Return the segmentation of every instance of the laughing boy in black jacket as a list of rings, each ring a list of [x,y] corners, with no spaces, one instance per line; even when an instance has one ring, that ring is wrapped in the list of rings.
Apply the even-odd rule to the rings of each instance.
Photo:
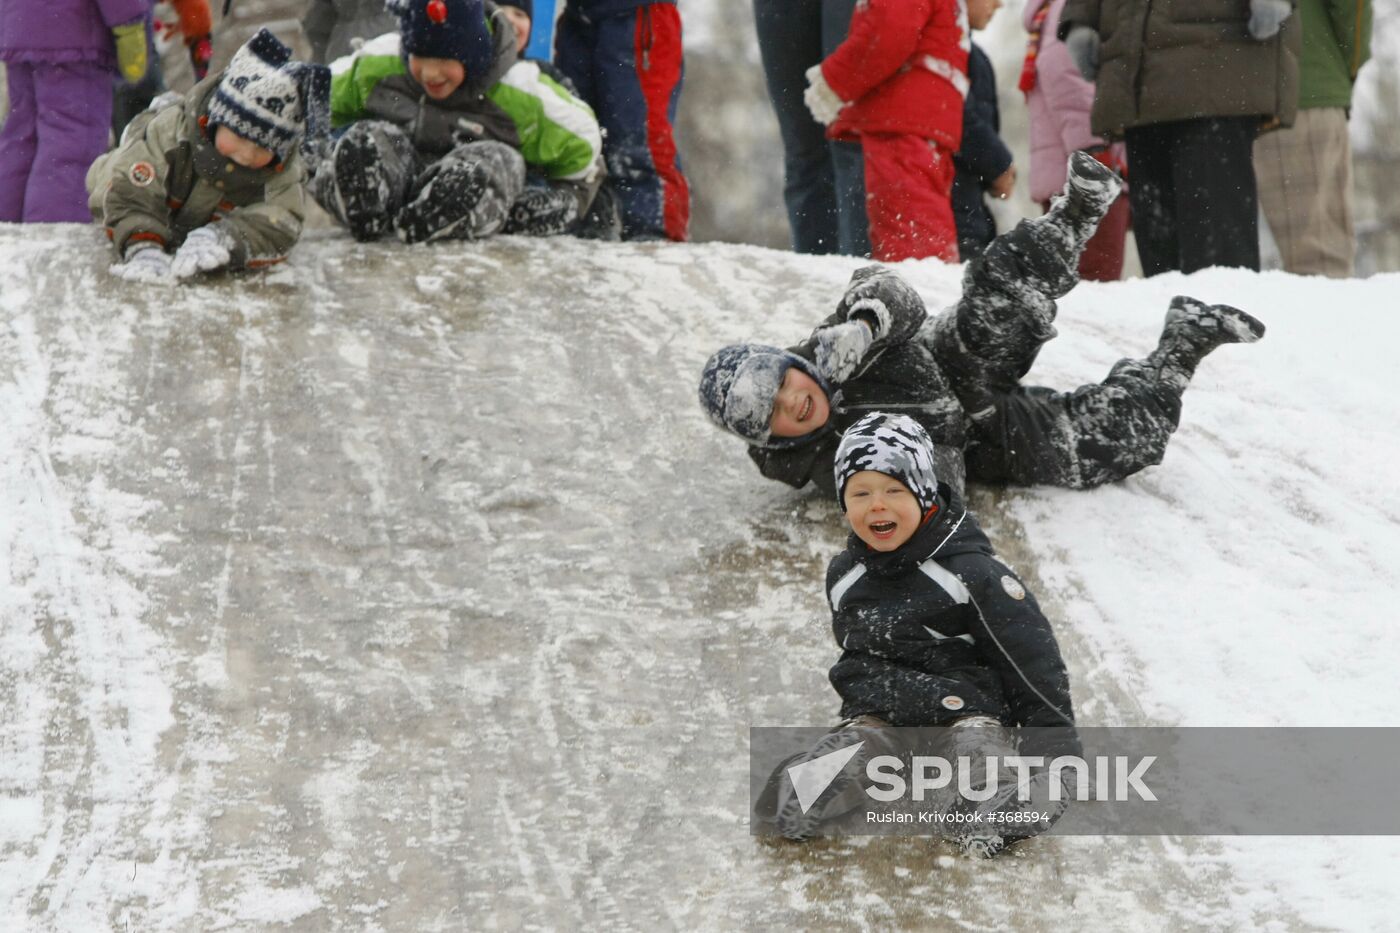
[[[861,419],[842,438],[834,460],[836,493],[853,531],[846,550],[831,562],[826,580],[835,636],[843,651],[829,678],[842,699],[841,714],[847,721],[804,757],[809,760],[850,744],[853,735],[876,738],[884,726],[950,726],[955,754],[1043,756],[1080,755],[1067,674],[1053,630],[1034,598],[1014,572],[997,560],[991,545],[955,491],[937,479],[931,439],[919,424],[907,416],[872,413]],[[957,838],[967,852],[987,858],[1011,842],[1047,829],[1053,818],[1038,824],[1017,824],[1014,837],[1004,829],[974,827]],[[804,811],[786,794],[776,815],[780,831],[796,839],[811,835],[825,815],[819,806]],[[1018,747],[1004,727],[1058,727],[1028,731]],[[845,775],[848,781],[860,780],[863,758]],[[846,793],[837,779],[828,798]],[[1035,779],[1044,785],[1050,778],[1042,772]]]

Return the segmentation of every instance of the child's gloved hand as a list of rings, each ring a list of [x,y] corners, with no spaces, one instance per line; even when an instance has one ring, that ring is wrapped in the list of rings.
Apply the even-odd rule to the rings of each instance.
[[[139,241],[128,247],[125,252],[125,262],[111,266],[109,271],[114,276],[128,282],[153,283],[167,282],[170,278],[171,257],[156,243],[148,241]]]
[[[578,202],[572,193],[564,189],[535,187],[526,189],[511,206],[510,215],[503,232],[536,236],[547,236],[561,234],[578,218]]]
[[[144,77],[148,69],[147,44],[144,19],[118,26],[112,29],[119,69],[124,80],[134,85]]]
[[[816,121],[827,126],[837,119],[840,110],[847,105],[829,86],[818,63],[804,72],[809,84],[804,94],[804,102]]]
[[[854,373],[874,339],[871,327],[863,320],[849,320],[844,323],[820,329],[815,333],[815,366],[828,381],[838,384],[844,382]]]
[[[197,81],[202,80],[207,76],[213,54],[211,36],[207,35],[186,41],[193,71]]]
[[[176,279],[185,280],[199,273],[214,271],[224,267],[230,262],[233,243],[229,235],[217,225],[208,225],[193,230],[179,248],[170,264],[170,272]]]
[[[1250,5],[1251,14],[1248,24],[1249,33],[1255,40],[1264,41],[1272,38],[1279,32],[1283,24],[1292,13],[1292,7],[1288,0],[1251,0]]]
[[[1065,37],[1064,43],[1072,60],[1085,80],[1093,82],[1098,72],[1101,39],[1097,30],[1086,25],[1074,25]]]

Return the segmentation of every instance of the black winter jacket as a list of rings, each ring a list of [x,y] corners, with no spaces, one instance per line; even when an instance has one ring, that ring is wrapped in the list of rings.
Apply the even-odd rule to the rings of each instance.
[[[968,64],[969,90],[964,107],[961,147],[954,157],[956,171],[952,193],[952,204],[958,236],[960,257],[964,263],[980,255],[996,234],[995,221],[984,199],[984,190],[1013,164],[1012,153],[999,136],[999,115],[995,74],[989,58],[977,45],[971,44]]]
[[[1060,727],[1049,740],[1058,746],[1027,753],[1078,754],[1068,676],[1051,625],[1019,578],[996,558],[990,543],[956,493],[940,482],[938,515],[894,552],[874,552],[852,534],[847,549],[829,564],[826,589],[833,614],[833,633],[844,652],[828,676],[843,700],[842,717],[874,714],[897,726],[937,726],[971,715],[986,715],[1012,726]]]
[[[788,349],[807,360],[815,360],[816,335],[824,328],[850,321],[853,293],[867,294],[869,281],[876,284],[875,295],[884,302],[891,315],[890,332],[878,335],[853,375],[833,390],[829,422],[799,445],[775,449],[750,446],[748,452],[764,476],[800,488],[810,481],[829,496],[836,494],[833,474],[835,450],[844,431],[872,410],[907,414],[925,426],[936,446],[935,467],[939,477],[961,490],[966,476],[961,452],[967,440],[965,413],[920,331],[928,320],[925,305],[916,292],[893,273],[876,265],[858,269],[835,312],[820,324],[806,342]]]

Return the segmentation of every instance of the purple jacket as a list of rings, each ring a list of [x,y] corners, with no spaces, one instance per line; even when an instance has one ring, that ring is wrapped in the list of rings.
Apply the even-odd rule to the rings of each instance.
[[[1062,41],[1055,37],[1065,0],[1028,0],[1022,22],[1029,32],[1037,11],[1049,4],[1049,11],[1041,29],[1041,40],[1036,61],[1036,84],[1027,95],[1030,125],[1030,197],[1037,202],[1046,201],[1061,190],[1065,182],[1069,155],[1075,150],[1104,145],[1105,140],[1093,135],[1090,128],[1090,116],[1096,88],[1081,76]]]
[[[110,67],[115,65],[115,49],[111,31],[113,27],[142,19],[150,12],[151,0],[0,0],[0,61],[48,63],[91,62]]]

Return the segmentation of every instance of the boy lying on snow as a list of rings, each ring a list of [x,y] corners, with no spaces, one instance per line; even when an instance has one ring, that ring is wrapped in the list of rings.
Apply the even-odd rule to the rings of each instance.
[[[874,265],[857,271],[835,312],[804,343],[786,350],[755,344],[729,345],[710,357],[700,379],[700,401],[714,422],[745,440],[761,474],[799,488],[812,480],[827,491],[840,434],[870,410],[908,413],[926,429],[937,446],[937,474],[958,490],[966,477],[986,483],[1043,484],[1082,489],[1121,479],[1160,461],[1180,418],[1182,395],[1200,360],[1223,343],[1258,341],[1265,326],[1240,310],[1180,296],[1172,301],[1158,346],[1145,360],[1120,360],[1103,382],[1066,393],[1019,384],[1043,344],[1054,335],[1055,300],[1076,284],[1078,262],[1085,244],[1122,186],[1116,176],[1086,153],[1073,153],[1065,190],[1044,216],[1024,222],[995,240],[984,255],[968,265],[959,303],[935,318],[927,315],[920,296],[894,273]]]
[[[234,54],[227,69],[198,83],[183,99],[175,94],[164,95],[129,123],[117,148],[96,159],[85,179],[91,213],[106,229],[120,263],[111,268],[114,275],[133,281],[185,280],[201,272],[258,267],[282,261],[300,236],[304,217],[303,170],[297,147],[304,135],[319,135],[328,129],[329,71],[323,66],[290,61],[290,50],[264,29]]]
[[[846,720],[807,752],[780,764],[761,808],[786,838],[803,839],[819,833],[822,822],[860,805],[868,760],[880,753],[899,753],[898,741],[887,726],[950,726],[941,753],[956,767],[968,766],[967,786],[986,791],[988,756],[1041,756],[1046,764],[1056,756],[1083,754],[1075,731],[1068,676],[1051,626],[1024,584],[1001,562],[956,491],[937,477],[932,440],[913,418],[876,412],[863,417],[839,440],[833,473],[836,496],[853,531],[846,548],[829,566],[826,583],[835,637],[843,653],[829,674]],[[958,824],[955,839],[970,856],[991,857],[1011,843],[1044,832],[1063,812],[1067,798],[1049,800],[1050,773],[1042,766],[1026,781],[1024,803],[1016,799],[1023,789],[1014,781],[999,782],[988,800],[976,805],[945,796],[948,809],[973,806],[982,811],[1022,809],[1041,815],[1037,820]],[[863,740],[865,745],[805,812],[786,773],[789,766],[843,749]],[[1018,748],[1006,726],[1059,728],[1029,731]]]
[[[599,125],[591,110],[532,62],[517,60],[516,36],[508,18],[493,4],[482,0],[389,0],[388,9],[399,17],[401,31],[371,40],[352,55],[332,63],[332,124],[345,128],[316,167],[311,189],[314,198],[359,240],[373,240],[394,229],[409,244],[447,238],[476,239],[502,231],[538,235],[563,233],[586,213],[604,176]],[[525,187],[527,165],[545,173],[546,187]]]

